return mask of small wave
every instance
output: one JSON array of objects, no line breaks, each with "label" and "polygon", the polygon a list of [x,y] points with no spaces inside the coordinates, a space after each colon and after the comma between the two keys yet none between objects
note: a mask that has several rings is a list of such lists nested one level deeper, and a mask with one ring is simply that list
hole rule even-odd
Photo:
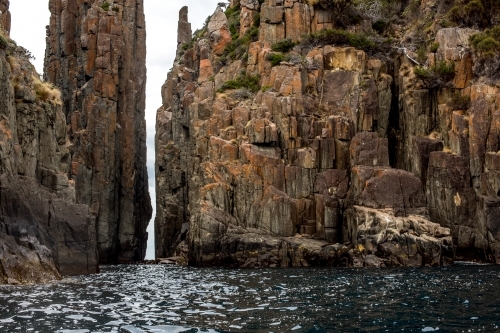
[{"label": "small wave", "polygon": [[455,266],[490,266],[494,264],[489,263],[485,263],[469,261],[456,261],[452,264]]}]

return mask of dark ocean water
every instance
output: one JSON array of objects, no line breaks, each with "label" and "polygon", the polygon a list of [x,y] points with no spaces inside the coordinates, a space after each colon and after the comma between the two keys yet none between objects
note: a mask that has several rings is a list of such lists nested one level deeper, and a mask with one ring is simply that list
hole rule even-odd
[{"label": "dark ocean water", "polygon": [[347,269],[343,268],[299,269],[246,269],[242,270],[210,269],[158,266],[109,266],[103,268],[101,274],[71,278],[53,284],[23,287],[0,286],[0,332],[62,332],[66,333],[109,332],[353,332],[500,332],[500,266],[457,266],[446,268],[391,269]]}]

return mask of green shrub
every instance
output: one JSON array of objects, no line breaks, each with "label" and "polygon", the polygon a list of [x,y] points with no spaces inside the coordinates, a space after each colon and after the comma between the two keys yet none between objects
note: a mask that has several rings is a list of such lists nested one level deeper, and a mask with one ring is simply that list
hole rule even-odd
[{"label": "green shrub", "polygon": [[272,89],[272,86],[266,85],[267,86],[262,86],[261,91],[264,92],[268,91],[268,90]]},{"label": "green shrub", "polygon": [[187,43],[183,43],[182,45],[182,49],[185,51],[186,51],[194,46],[194,42],[196,41],[192,40],[191,41]]},{"label": "green shrub", "polygon": [[105,1],[101,6],[102,9],[106,11],[108,11],[110,7],[111,6],[109,2]]},{"label": "green shrub", "polygon": [[7,37],[5,37],[0,31],[0,49],[6,49],[8,46],[8,41]]},{"label": "green shrub", "polygon": [[267,60],[271,62],[272,67],[279,65],[281,62],[290,60],[289,59],[289,56],[285,55],[281,53],[271,53],[267,55],[266,60]]},{"label": "green shrub", "polygon": [[372,24],[372,29],[376,31],[377,33],[382,34],[386,29],[388,25],[384,20],[378,20]]},{"label": "green shrub", "polygon": [[305,35],[301,43],[304,46],[310,45],[311,46],[338,45],[348,45],[360,49],[367,51],[376,51],[380,48],[374,42],[365,35],[358,33],[354,33],[343,30],[335,30],[327,29],[309,35]]},{"label": "green shrub", "polygon": [[486,28],[492,25],[493,23],[498,21],[497,17],[500,13],[500,1],[496,0],[455,0],[454,5],[448,12],[447,16],[449,20],[460,26]]},{"label": "green shrub", "polygon": [[439,44],[438,42],[434,42],[434,43],[430,45],[429,49],[431,53],[437,53],[437,52],[439,48]]},{"label": "green shrub", "polygon": [[226,9],[225,14],[228,20],[229,25],[229,29],[231,33],[233,41],[239,38],[240,24],[240,18],[241,8],[239,2],[234,6],[230,7]]},{"label": "green shrub", "polygon": [[259,12],[255,12],[253,18],[253,24],[255,27],[259,27],[260,25],[261,17]]},{"label": "green shrub", "polygon": [[428,69],[422,66],[416,66],[414,69],[414,73],[419,77],[423,79],[427,79],[432,77],[433,75],[433,73]]},{"label": "green shrub", "polygon": [[251,27],[242,37],[232,40],[226,47],[223,53],[223,57],[227,57],[233,60],[237,59],[241,59],[247,51],[250,43],[258,40],[259,29],[256,27]]},{"label": "green shrub", "polygon": [[455,63],[452,61],[448,62],[444,61],[439,61],[432,69],[434,72],[441,76],[453,76],[455,73]]},{"label": "green shrub", "polygon": [[225,82],[220,89],[217,90],[217,92],[223,92],[229,90],[245,88],[255,93],[260,90],[260,76],[250,76],[245,74],[239,76],[234,80],[230,80]]},{"label": "green shrub", "polygon": [[481,56],[485,58],[489,58],[494,56],[500,52],[500,26],[495,26],[494,28],[488,29],[481,33],[475,34],[470,37],[470,41],[473,47],[477,53]]},{"label": "green shrub", "polygon": [[418,48],[416,53],[418,62],[422,63],[426,63],[425,62],[427,58],[427,50],[424,44],[423,44]]},{"label": "green shrub", "polygon": [[289,51],[293,49],[293,47],[297,45],[298,44],[294,42],[290,39],[285,39],[283,40],[278,42],[272,45],[271,49],[276,52],[288,53]]},{"label": "green shrub", "polygon": [[429,88],[433,88],[443,86],[447,82],[453,78],[455,74],[455,69],[453,60],[449,62],[441,61],[431,68],[427,68],[423,66],[415,66],[414,71],[415,75],[421,79],[425,84]]},{"label": "green shrub", "polygon": [[331,11],[336,19],[336,23],[346,27],[350,22],[351,24],[354,17],[355,16],[349,15],[351,8],[355,5],[356,1],[354,0],[306,0],[307,4],[326,10]]}]

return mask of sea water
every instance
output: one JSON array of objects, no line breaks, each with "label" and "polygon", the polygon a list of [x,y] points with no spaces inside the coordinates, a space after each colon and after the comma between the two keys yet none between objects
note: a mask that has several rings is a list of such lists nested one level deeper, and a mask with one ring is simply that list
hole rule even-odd
[{"label": "sea water", "polygon": [[100,274],[68,278],[48,285],[0,287],[0,332],[52,332],[69,333],[114,332],[138,333],[143,332],[390,332],[500,332],[500,266],[455,266],[446,268],[364,269],[332,268],[278,269],[218,269],[147,265],[105,266]]}]

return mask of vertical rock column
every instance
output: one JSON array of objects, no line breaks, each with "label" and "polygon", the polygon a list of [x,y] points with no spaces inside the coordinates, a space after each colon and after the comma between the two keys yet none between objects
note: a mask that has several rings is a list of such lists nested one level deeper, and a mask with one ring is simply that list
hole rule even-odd
[{"label": "vertical rock column", "polygon": [[0,0],[0,27],[4,29],[7,33],[8,34],[10,34],[11,22],[11,15],[9,9],[9,0]]},{"label": "vertical rock column", "polygon": [[156,181],[157,195],[156,199],[157,211],[155,222],[155,229],[156,257],[165,257],[173,255],[178,244],[185,238],[190,214],[188,209],[189,177],[189,165],[192,161],[190,138],[190,117],[188,107],[195,91],[197,76],[194,69],[195,55],[192,49],[184,53],[183,45],[191,41],[192,36],[191,25],[188,21],[188,7],[183,7],[179,13],[177,55],[185,60],[183,65],[175,64],[162,88],[163,105],[158,109],[156,123]]},{"label": "vertical rock column", "polygon": [[151,216],[151,209],[146,164],[145,88],[146,80],[145,58],[146,54],[144,9],[142,0],[88,1],[49,0],[51,19],[47,34],[47,45],[45,63],[45,78],[61,89],[64,109],[68,129],[71,158],[70,178],[75,181],[77,203],[89,205],[96,215],[97,241],[101,263],[131,262],[143,259],[146,251],[147,237],[146,229]]}]

